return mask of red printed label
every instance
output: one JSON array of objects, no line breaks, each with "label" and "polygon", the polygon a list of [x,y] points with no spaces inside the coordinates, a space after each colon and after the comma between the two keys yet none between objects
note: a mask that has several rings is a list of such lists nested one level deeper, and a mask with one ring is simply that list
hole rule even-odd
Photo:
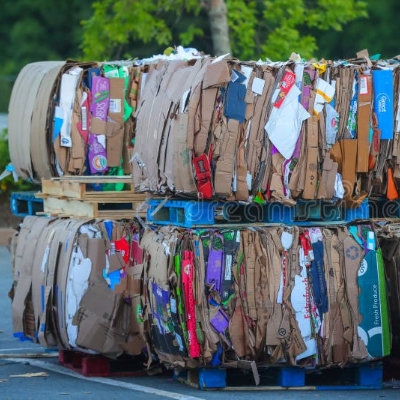
[{"label": "red printed label", "polygon": [[295,83],[295,79],[296,77],[294,73],[290,71],[286,71],[280,83],[280,89],[276,100],[275,101],[274,105],[276,108],[280,108],[286,96],[294,84]]}]

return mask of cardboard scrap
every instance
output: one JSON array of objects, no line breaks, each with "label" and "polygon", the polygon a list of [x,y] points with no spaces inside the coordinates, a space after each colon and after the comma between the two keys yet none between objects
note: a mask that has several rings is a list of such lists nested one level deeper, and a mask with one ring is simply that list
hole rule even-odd
[{"label": "cardboard scrap", "polygon": [[9,375],[10,378],[24,378],[41,377],[45,377],[49,376],[49,374],[45,372],[38,372],[36,373],[31,373],[21,374]]}]

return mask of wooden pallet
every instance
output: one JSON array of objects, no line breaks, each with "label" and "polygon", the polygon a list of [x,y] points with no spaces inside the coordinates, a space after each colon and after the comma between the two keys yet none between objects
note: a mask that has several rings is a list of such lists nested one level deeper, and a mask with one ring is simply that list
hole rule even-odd
[{"label": "wooden pallet", "polygon": [[48,197],[43,199],[44,212],[36,214],[40,215],[44,215],[62,217],[101,218],[104,219],[133,219],[138,215],[142,218],[146,216],[145,212],[140,210],[140,209],[145,199],[145,196],[139,200],[133,201],[114,199],[103,199],[96,202],[92,201],[63,199],[60,199]]},{"label": "wooden pallet", "polygon": [[[146,198],[146,194],[135,193],[131,176],[66,176],[57,178],[45,179],[42,180],[42,191],[35,196],[43,200],[43,211],[41,214],[53,216],[64,217],[101,218],[110,219],[132,219],[138,215],[144,218],[146,214],[145,210],[140,210],[144,202]],[[111,190],[94,190],[89,186],[92,184],[101,185],[123,183],[125,188],[121,191]],[[137,215],[138,208],[140,211]]]},{"label": "wooden pallet", "polygon": [[342,368],[333,368],[310,370],[298,367],[287,366],[260,368],[257,373],[257,384],[255,381],[255,377],[251,370],[212,368],[204,368],[175,372],[174,378],[179,381],[197,389],[206,390],[255,391],[288,390],[356,390],[379,389],[383,388],[383,367],[381,361]]},{"label": "wooden pallet", "polygon": [[[42,180],[42,196],[48,196],[60,198],[65,198],[81,200],[96,200],[100,198],[124,198],[131,199],[135,196],[132,178],[129,174],[128,176],[66,176]],[[124,184],[124,189],[120,191],[97,191],[91,188],[90,189],[90,184],[120,184]]]}]

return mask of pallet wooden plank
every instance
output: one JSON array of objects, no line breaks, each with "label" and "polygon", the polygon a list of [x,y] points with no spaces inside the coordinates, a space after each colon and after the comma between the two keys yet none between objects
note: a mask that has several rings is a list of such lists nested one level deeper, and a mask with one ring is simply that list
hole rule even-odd
[{"label": "pallet wooden plank", "polygon": [[57,194],[37,193],[35,194],[35,198],[43,199],[48,198],[53,198],[66,199],[96,202],[99,203],[107,202],[122,203],[126,203],[136,201],[142,201],[142,202],[146,200],[146,194],[139,194],[123,192],[116,192],[103,192],[99,193],[97,192],[93,193],[87,192],[81,197],[73,195],[66,195],[61,193]]},{"label": "pallet wooden plank", "polygon": [[48,195],[60,197],[68,197],[80,199],[83,197],[85,190],[83,185],[77,182],[73,181],[57,181],[42,179],[42,192],[44,195]]},{"label": "pallet wooden plank", "polygon": [[86,202],[78,200],[63,199],[49,197],[43,199],[44,205],[44,212],[53,215],[60,215],[60,214],[79,217],[96,218],[97,216],[97,208],[94,203]]},{"label": "pallet wooden plank", "polygon": [[[141,201],[133,201],[126,199],[116,202],[103,200],[98,202],[92,201],[86,201],[71,199],[47,197],[43,199],[43,214],[47,214],[52,216],[67,217],[99,218],[116,219],[131,219],[136,217],[138,208],[139,210],[144,202]],[[145,218],[146,212],[141,210],[138,214],[141,218]]]},{"label": "pallet wooden plank", "polygon": [[89,192],[85,193],[84,200],[96,201],[97,202],[102,202],[105,200],[108,202],[113,202],[117,203],[120,202],[141,201],[145,201],[146,197],[146,194],[141,194],[122,192],[116,192],[112,192],[90,193]]},{"label": "pallet wooden plank", "polygon": [[116,211],[108,210],[98,210],[97,216],[98,218],[107,219],[132,219],[136,217],[136,213],[135,210],[120,210]]},{"label": "pallet wooden plank", "polygon": [[[86,199],[90,199],[93,197],[98,197],[113,196],[117,198],[132,196],[134,199],[138,194],[134,193],[134,188],[132,180],[126,177],[80,177],[82,179],[77,179],[78,177],[72,177],[68,177],[45,179],[42,180],[42,192],[36,197],[47,197],[45,196],[73,198],[82,200]],[[86,186],[91,183],[101,184],[124,183],[124,189],[120,191],[118,190],[108,190],[96,191]]]},{"label": "pallet wooden plank", "polygon": [[131,175],[115,176],[101,176],[97,175],[93,176],[78,176],[67,175],[60,177],[54,177],[49,180],[56,181],[75,181],[83,183],[133,183]]}]

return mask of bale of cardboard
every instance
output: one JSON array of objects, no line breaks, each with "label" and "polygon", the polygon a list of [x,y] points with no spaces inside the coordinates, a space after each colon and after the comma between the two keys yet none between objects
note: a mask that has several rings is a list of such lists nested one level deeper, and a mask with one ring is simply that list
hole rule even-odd
[{"label": "bale of cardboard", "polygon": [[9,106],[9,116],[8,133],[11,162],[19,177],[39,183],[41,179],[67,175],[120,175],[129,174],[129,149],[132,145],[132,114],[136,96],[129,85],[135,69],[124,64],[108,64],[93,62],[67,61],[61,62],[41,62],[29,64],[22,69],[17,78],[13,88]]},{"label": "bale of cardboard", "polygon": [[167,366],[175,368],[192,368],[201,366],[235,368],[243,368],[290,365],[311,368],[338,366],[368,362],[390,355],[391,349],[391,329],[388,310],[385,267],[373,224],[368,222],[349,226],[315,227],[270,227],[231,229],[213,229],[191,230],[168,226],[145,231],[141,242],[145,261],[143,266],[145,310],[144,318],[149,328],[148,339],[158,359]]},{"label": "bale of cardboard", "polygon": [[132,161],[133,177],[137,190],[161,194],[181,194],[200,199],[223,199],[252,202],[276,201],[293,205],[298,200],[321,200],[335,203],[342,202],[348,207],[357,207],[368,197],[397,199],[400,173],[398,135],[400,131],[399,106],[400,58],[389,60],[371,59],[367,51],[361,51],[355,59],[339,61],[315,60],[306,61],[294,54],[285,62],[248,62],[226,57],[175,61],[161,60],[149,67],[136,112],[135,143]]},{"label": "bale of cardboard", "polygon": [[391,321],[392,345],[391,355],[394,357],[400,357],[400,327],[397,322],[400,318],[400,235],[400,226],[399,221],[386,220],[380,222],[380,227],[378,233],[378,238],[382,249],[382,253],[384,260],[388,289],[388,298]]},{"label": "bale of cardboard", "polygon": [[25,340],[29,339],[46,347],[57,347],[61,349],[73,349],[84,353],[99,354],[114,358],[123,353],[138,355],[145,349],[144,325],[136,319],[136,308],[141,292],[140,280],[134,273],[137,264],[142,264],[139,242],[139,226],[134,221],[122,221],[69,219],[27,216],[22,224],[17,238],[13,260],[13,273],[14,277],[12,303],[13,331],[15,337]]}]

